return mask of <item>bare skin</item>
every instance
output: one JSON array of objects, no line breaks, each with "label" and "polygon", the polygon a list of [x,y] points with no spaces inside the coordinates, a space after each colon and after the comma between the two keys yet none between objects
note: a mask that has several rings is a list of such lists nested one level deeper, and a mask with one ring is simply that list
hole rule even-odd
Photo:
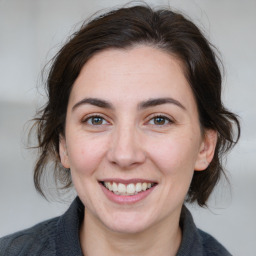
[{"label": "bare skin", "polygon": [[[70,168],[73,182],[77,192],[85,207],[85,215],[80,234],[80,240],[83,253],[88,256],[101,255],[143,255],[147,256],[156,255],[176,255],[181,242],[182,236],[179,226],[179,221],[181,209],[195,170],[204,171],[214,156],[217,134],[211,130],[201,131],[196,103],[190,87],[184,75],[180,61],[160,50],[145,46],[138,46],[127,50],[110,49],[97,54],[86,63],[74,84],[69,100],[67,112],[65,136],[60,140],[60,151],[61,161],[64,167]],[[112,186],[114,182],[128,184],[134,187],[143,182],[150,185],[148,190],[129,195],[125,194],[116,194],[107,187],[108,182]]]}]

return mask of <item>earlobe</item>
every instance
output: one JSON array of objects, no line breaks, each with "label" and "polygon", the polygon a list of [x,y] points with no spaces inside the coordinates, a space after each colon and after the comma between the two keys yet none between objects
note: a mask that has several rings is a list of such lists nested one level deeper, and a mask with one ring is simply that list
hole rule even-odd
[{"label": "earlobe", "polygon": [[212,160],[214,156],[216,146],[217,142],[217,132],[214,130],[206,130],[205,133],[204,138],[201,145],[200,150],[198,154],[197,161],[196,161],[194,170],[197,171],[202,171],[206,169]]},{"label": "earlobe", "polygon": [[66,168],[70,168],[69,161],[69,159],[67,151],[66,142],[64,137],[62,136],[60,136],[59,141],[59,152],[62,165]]}]

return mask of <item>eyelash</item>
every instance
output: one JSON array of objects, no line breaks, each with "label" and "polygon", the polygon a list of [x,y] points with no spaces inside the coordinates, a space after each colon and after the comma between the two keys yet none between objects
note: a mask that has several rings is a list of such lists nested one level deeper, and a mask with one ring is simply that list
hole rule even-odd
[{"label": "eyelash", "polygon": [[[86,123],[92,126],[97,126],[104,125],[106,124],[98,124],[100,125],[94,124],[92,123],[92,119],[97,118],[101,119],[103,123],[105,121],[107,123],[108,123],[104,117],[100,115],[92,115],[88,117],[83,120],[82,119],[82,123]],[[89,123],[89,120],[91,120],[91,123]]]},{"label": "eyelash", "polygon": [[149,124],[151,120],[152,121],[153,121],[157,119],[158,118],[159,118],[163,119],[165,123],[163,124],[158,124],[158,125],[154,123],[155,124],[150,124],[153,125],[160,126],[160,127],[172,124],[173,122],[174,124],[174,121],[164,115],[156,115],[152,117],[151,117],[148,122]]},{"label": "eyelash", "polygon": [[[151,125],[162,127],[168,125],[169,125],[174,122],[169,118],[163,115],[156,115],[152,117],[151,117],[147,123]],[[108,123],[104,117],[100,115],[92,115],[83,120],[82,123],[86,123],[91,126],[99,126],[108,124]],[[101,122],[100,124],[94,124],[92,123],[94,118],[98,118],[102,121]],[[156,124],[155,122],[157,118],[161,119],[165,122],[162,124]],[[152,121],[155,123],[150,123]]]}]

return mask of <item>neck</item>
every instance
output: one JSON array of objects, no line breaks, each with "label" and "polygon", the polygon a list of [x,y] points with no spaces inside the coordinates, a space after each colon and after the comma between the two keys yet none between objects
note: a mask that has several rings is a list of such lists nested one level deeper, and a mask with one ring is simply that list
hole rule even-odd
[{"label": "neck", "polygon": [[141,232],[131,234],[116,232],[109,229],[91,214],[85,211],[85,216],[80,233],[80,240],[83,254],[87,256],[106,255],[117,256],[121,255],[124,256],[128,255],[139,256],[143,255],[146,256],[154,256],[152,255],[167,256],[176,255],[181,242],[182,234],[179,225],[179,214],[174,223],[173,218],[165,219],[151,227]]}]

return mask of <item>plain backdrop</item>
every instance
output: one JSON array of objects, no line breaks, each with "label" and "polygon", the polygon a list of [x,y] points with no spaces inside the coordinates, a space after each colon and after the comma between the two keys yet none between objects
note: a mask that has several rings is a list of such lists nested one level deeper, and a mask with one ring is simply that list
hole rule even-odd
[{"label": "plain backdrop", "polygon": [[[80,26],[82,21],[101,9],[109,9],[127,2],[119,0],[74,0],[70,1],[60,0],[0,0],[0,236],[28,227],[38,222],[63,213],[70,203],[75,194],[62,197],[55,197],[55,201],[47,202],[37,194],[33,186],[32,172],[35,155],[33,151],[26,149],[26,140],[27,130],[30,124],[26,122],[32,118],[35,113],[36,108],[44,102],[41,78],[41,70],[71,34]],[[196,222],[199,227],[213,235],[230,250],[233,255],[255,256],[256,226],[256,171],[256,62],[256,0],[241,1],[237,0],[180,0],[172,1],[156,0],[146,2],[153,5],[169,6],[186,14],[201,28],[209,39],[221,52],[226,74],[223,83],[223,100],[227,107],[239,115],[241,119],[242,129],[241,141],[228,157],[226,166],[231,185],[221,181],[209,203],[209,209],[201,209],[194,205],[190,206]],[[54,192],[54,186],[50,185],[49,189]]]}]

